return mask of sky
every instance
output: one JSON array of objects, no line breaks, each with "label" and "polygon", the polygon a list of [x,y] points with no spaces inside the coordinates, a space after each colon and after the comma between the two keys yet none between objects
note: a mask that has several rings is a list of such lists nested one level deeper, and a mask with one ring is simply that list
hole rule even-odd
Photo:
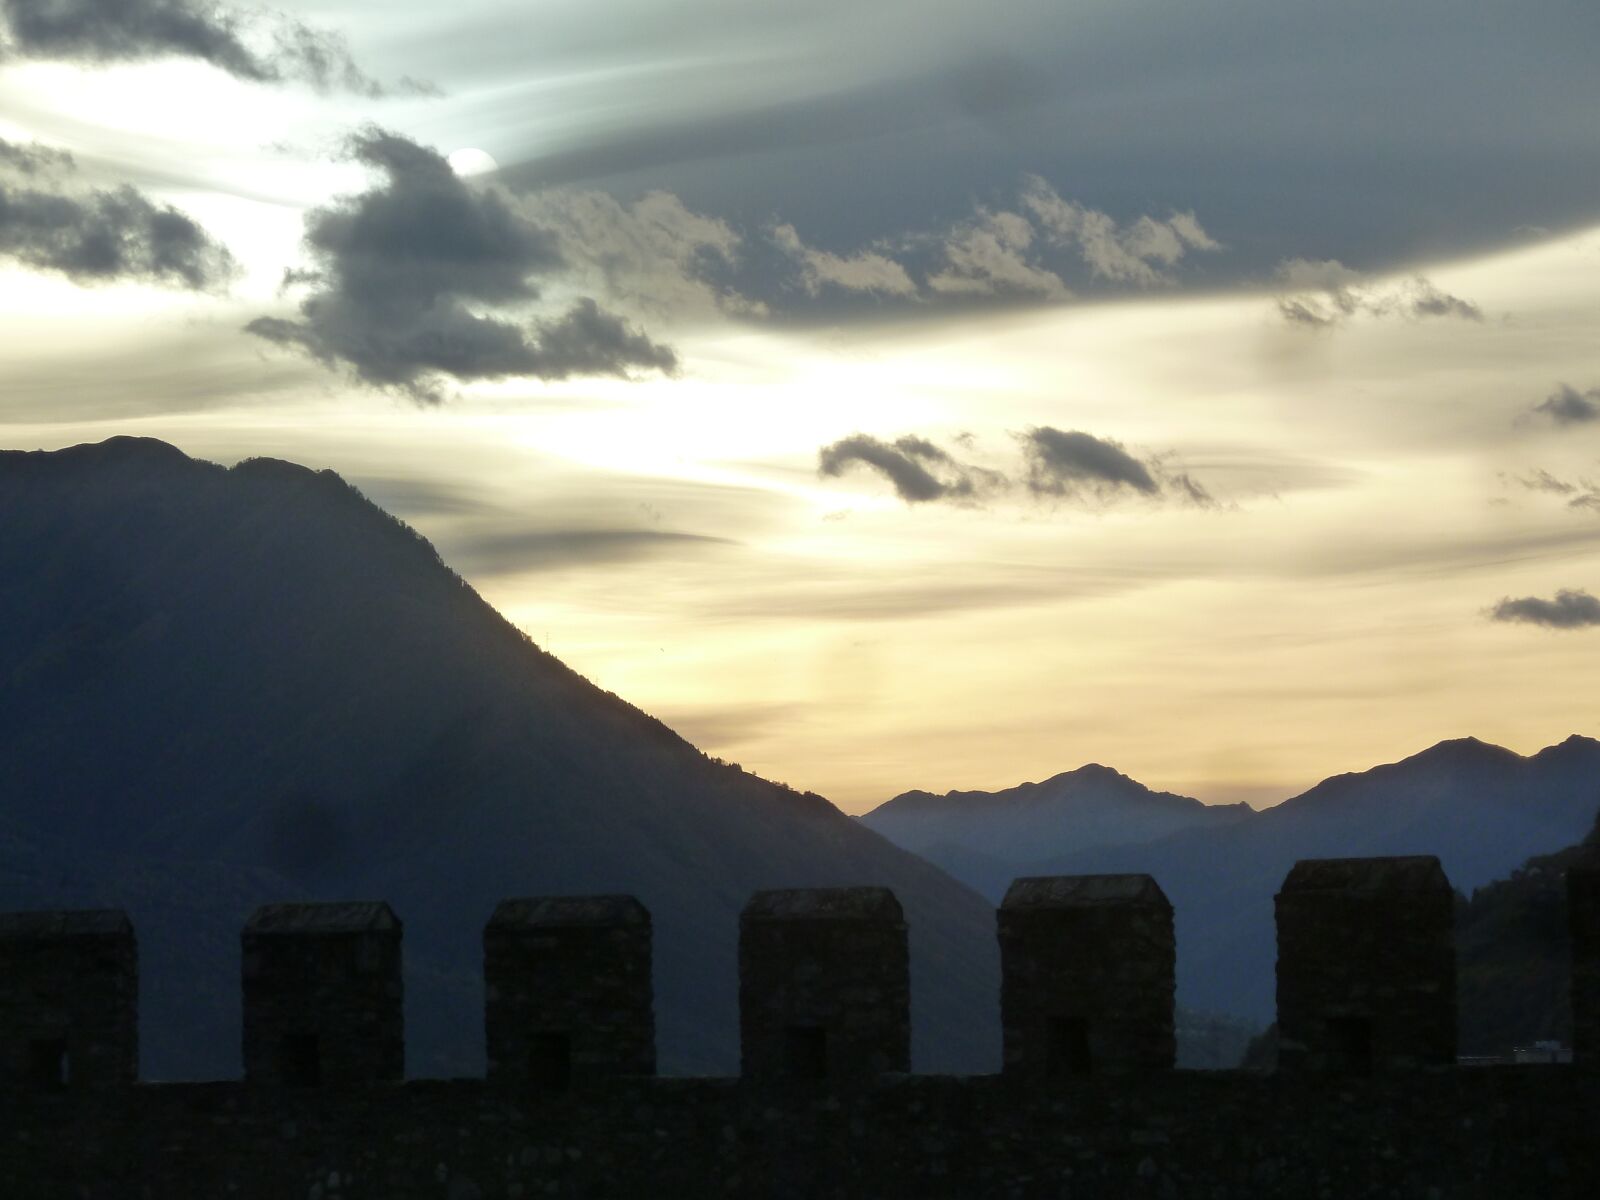
[{"label": "sky", "polygon": [[123,433],[159,437],[215,462],[269,455],[333,469],[430,538],[451,566],[542,646],[715,754],[862,812],[905,789],[1003,788],[1096,761],[1205,801],[1272,804],[1321,780],[1471,734],[1526,753],[1575,733],[1600,736],[1600,216],[1600,7],[1576,0],[1384,3],[867,0],[418,3],[413,0],[0,0],[0,446],[51,449]]}]

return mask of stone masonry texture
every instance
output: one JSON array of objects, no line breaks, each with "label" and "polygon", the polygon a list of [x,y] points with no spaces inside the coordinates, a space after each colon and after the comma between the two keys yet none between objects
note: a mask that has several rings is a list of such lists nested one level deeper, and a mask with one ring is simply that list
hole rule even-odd
[{"label": "stone masonry texture", "polygon": [[652,994],[651,918],[644,906],[628,895],[514,899],[501,902],[484,929],[485,1027],[489,1080],[561,1089],[576,1079],[613,1075],[654,1075],[656,1060]]},{"label": "stone masonry texture", "polygon": [[138,1078],[138,973],[136,936],[127,915],[119,911],[0,913],[0,1087],[42,1082],[77,1089],[131,1084]]},{"label": "stone masonry texture", "polygon": [[1172,906],[1148,874],[1021,878],[1011,885],[996,916],[1002,966],[1001,1003],[1004,1072],[1032,1077],[1172,1068],[1175,1058],[1175,947]]},{"label": "stone masonry texture", "polygon": [[242,933],[243,1057],[246,1079],[265,1084],[343,1084],[398,1081],[405,1075],[401,967],[401,922],[385,902],[264,905],[251,916]]},{"label": "stone masonry texture", "polygon": [[740,914],[739,993],[742,1074],[759,1079],[834,1080],[910,1070],[910,995],[907,929],[899,903],[886,888],[861,887],[758,892]]},{"label": "stone masonry texture", "polygon": [[[0,1077],[0,1196],[10,1200],[154,1200],[185,1196],[245,1200],[634,1200],[638,1197],[769,1197],[775,1200],[988,1200],[1135,1200],[1377,1197],[1478,1200],[1525,1196],[1588,1200],[1600,1175],[1600,1074],[1579,1063],[1346,1072],[1149,1070],[944,1077],[876,1070],[797,1078],[786,1069],[729,1079],[672,1079],[575,1069],[563,1089],[531,1088],[520,1078],[403,1082],[330,1069],[314,1087],[264,1080],[64,1086],[34,1078]],[[810,1030],[857,1011],[862,1055],[905,1046],[904,924],[892,895],[881,889],[759,893],[745,915],[756,1000],[775,1005],[775,1020]],[[1293,940],[1320,928],[1349,949],[1359,971],[1306,959],[1305,979],[1331,978],[1344,1016],[1397,1012],[1406,1032],[1434,1000],[1423,984],[1442,973],[1433,902],[1442,874],[1430,859],[1299,864],[1278,900],[1286,957],[1295,967]],[[345,1018],[399,957],[399,921],[382,905],[276,906],[253,917],[243,948],[265,953],[244,976],[313,991]],[[18,945],[34,940],[87,968],[95,961],[75,940],[104,935],[129,953],[106,951],[114,976],[132,978],[132,931],[122,914],[0,914],[0,965],[14,968]],[[1036,881],[1016,894],[1010,911],[1090,904],[1160,908],[1141,877]],[[500,923],[520,933],[566,915],[589,930],[644,926],[625,897],[515,901]],[[10,969],[0,975],[0,1045],[10,1045],[38,1012]],[[1575,957],[1593,964],[1597,891],[1592,876],[1572,888]],[[98,991],[78,1018],[92,1029],[103,1014],[132,1013],[130,997]],[[270,1009],[268,1028],[303,1030],[292,1003]],[[1425,960],[1407,968],[1389,960],[1395,944]],[[1348,907],[1311,895],[1363,895]],[[339,939],[377,934],[364,951]],[[778,1054],[816,1050],[809,1036]],[[1390,1052],[1381,1025],[1370,1049]],[[770,938],[774,926],[804,936]],[[1374,933],[1380,915],[1395,927]]]},{"label": "stone masonry texture", "polygon": [[1277,995],[1281,1070],[1339,1074],[1359,1074],[1453,1065],[1456,1053],[1456,990],[1452,890],[1436,857],[1399,857],[1393,858],[1302,860],[1291,869],[1275,901],[1278,936]]}]

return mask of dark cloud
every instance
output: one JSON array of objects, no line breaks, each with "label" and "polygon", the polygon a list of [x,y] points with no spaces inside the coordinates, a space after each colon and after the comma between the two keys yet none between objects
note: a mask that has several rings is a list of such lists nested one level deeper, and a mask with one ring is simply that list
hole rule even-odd
[{"label": "dark cloud", "polygon": [[[1208,508],[1216,503],[1208,491],[1187,473],[1167,471],[1159,459],[1139,460],[1117,443],[1081,432],[1038,427],[1017,436],[1024,458],[1023,486],[1032,497],[1109,500],[1124,492],[1155,499],[1166,497]],[[854,434],[819,450],[819,475],[836,478],[852,465],[860,464],[876,470],[891,482],[900,498],[910,504],[938,501],[972,502],[1014,489],[1007,474],[958,460],[942,447],[918,435],[906,435],[889,442],[864,434]],[[957,437],[958,442],[969,449],[974,439],[968,434]]]},{"label": "dark cloud", "polygon": [[[1600,91],[1591,48],[1600,40],[1600,8],[1567,0],[1531,0],[1459,21],[1459,0],[1285,6],[1280,0],[1220,0],[1200,7],[1141,0],[1099,6],[1088,23],[1077,5],[1021,0],[997,23],[986,8],[955,0],[919,0],[909,34],[903,4],[742,5],[734,22],[726,0],[683,0],[666,11],[643,0],[619,0],[601,18],[576,5],[538,14],[538,36],[509,37],[499,9],[437,52],[494,80],[481,103],[483,120],[519,130],[499,158],[530,181],[670,188],[696,209],[749,219],[778,212],[813,245],[838,254],[958,220],[1001,181],[1030,171],[1069,187],[1076,202],[1121,217],[1155,209],[1197,212],[1230,253],[1209,261],[1193,282],[1202,287],[1260,281],[1281,260],[1314,253],[1377,275],[1524,240],[1531,225],[1558,232],[1595,223],[1600,146],[1591,129]],[[597,43],[614,64],[630,119],[575,117],[561,137],[549,137],[542,112],[549,81],[594,60]],[[763,70],[773,44],[790,51],[789,70]],[[1130,291],[1129,284],[1093,279],[1073,290]],[[838,31],[845,12],[857,33],[841,54]],[[1417,316],[1444,315],[1440,301],[1421,296]]]},{"label": "dark cloud", "polygon": [[1106,492],[1125,488],[1149,496],[1159,495],[1161,487],[1149,468],[1131,455],[1117,442],[1098,438],[1080,431],[1063,431],[1046,426],[1031,429],[1022,437],[1029,468],[1027,486],[1036,495],[1070,496],[1085,492]]},{"label": "dark cloud", "polygon": [[891,443],[863,434],[856,434],[824,447],[819,452],[819,474],[836,478],[855,463],[873,468],[889,480],[900,498],[909,504],[943,500],[972,501],[982,493],[1004,486],[1005,479],[997,473],[959,462],[941,448],[926,439],[913,435],[902,436]]},{"label": "dark cloud", "polygon": [[1537,597],[1504,598],[1489,611],[1490,619],[1497,621],[1530,623],[1553,629],[1568,630],[1600,625],[1600,599],[1586,591],[1562,589],[1557,592],[1553,601]]},{"label": "dark cloud", "polygon": [[352,156],[386,175],[385,183],[308,215],[306,243],[317,266],[292,278],[313,288],[300,305],[301,321],[260,317],[246,329],[270,341],[299,348],[328,365],[347,365],[364,384],[402,391],[422,403],[442,401],[444,383],[523,377],[551,380],[578,375],[626,375],[634,369],[672,372],[676,356],[589,299],[579,299],[563,314],[524,325],[513,316],[481,310],[514,309],[539,299],[538,278],[556,273],[566,265],[556,237],[518,213],[500,190],[468,187],[437,152],[375,127],[352,139]]},{"label": "dark cloud", "polygon": [[1098,438],[1082,431],[1064,431],[1042,425],[1019,435],[1027,465],[1026,486],[1037,497],[1108,500],[1122,494],[1136,494],[1150,499],[1169,498],[1204,508],[1217,504],[1209,491],[1187,473],[1167,471],[1159,458],[1139,459],[1114,440]]},{"label": "dark cloud", "polygon": [[1568,384],[1561,383],[1555,392],[1533,408],[1533,412],[1547,417],[1558,425],[1564,426],[1590,423],[1600,419],[1600,388],[1593,388],[1581,393]]},{"label": "dark cloud", "polygon": [[[196,58],[244,80],[269,83],[301,80],[321,90],[339,88],[375,98],[386,90],[357,67],[343,38],[271,10],[238,7],[209,0],[0,0],[0,12],[14,52],[23,58],[90,63],[138,62],[170,57]],[[427,90],[425,86],[408,81],[402,90]]]},{"label": "dark cloud", "polygon": [[9,258],[35,270],[59,272],[82,284],[122,281],[148,282],[199,290],[218,288],[234,274],[236,264],[226,249],[212,239],[200,225],[173,207],[156,205],[134,188],[86,189],[77,187],[70,155],[40,147],[16,145],[0,140],[0,258]]}]

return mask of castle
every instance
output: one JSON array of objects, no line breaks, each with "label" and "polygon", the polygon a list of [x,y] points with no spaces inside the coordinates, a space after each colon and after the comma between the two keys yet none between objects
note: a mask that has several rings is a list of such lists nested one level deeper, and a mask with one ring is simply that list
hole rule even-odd
[{"label": "castle", "polygon": [[1593,1195],[1600,1162],[1600,867],[1569,872],[1574,1064],[1457,1067],[1452,891],[1436,858],[1305,860],[1291,869],[1277,897],[1279,1059],[1276,1073],[1174,1071],[1175,947],[1171,904],[1149,875],[1017,879],[1000,906],[1002,1057],[995,1076],[911,1075],[907,927],[895,896],[876,887],[758,892],[742,911],[739,935],[740,1078],[656,1078],[649,913],[631,896],[517,898],[498,905],[483,930],[487,1072],[483,1080],[405,1081],[400,919],[384,902],[263,906],[241,936],[244,1079],[211,1083],[138,1082],[136,935],[125,913],[0,913],[0,1197],[56,1198],[214,1197],[379,1200],[563,1197],[1473,1197]]}]

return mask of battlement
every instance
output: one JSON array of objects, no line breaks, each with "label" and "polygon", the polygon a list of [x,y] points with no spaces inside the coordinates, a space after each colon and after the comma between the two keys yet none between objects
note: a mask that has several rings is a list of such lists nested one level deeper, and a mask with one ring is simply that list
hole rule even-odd
[{"label": "battlement", "polygon": [[[1437,858],[1306,859],[1293,865],[1277,896],[1280,1069],[1291,1073],[1355,1075],[1442,1068],[1455,1063],[1455,967],[1452,890]],[[1030,1078],[1171,1070],[1174,1063],[1175,944],[1172,905],[1148,874],[1018,878],[997,910],[1004,1072]],[[744,907],[738,928],[742,1074],[755,1079],[846,1083],[910,1071],[910,994],[907,924],[896,897],[883,887],[758,891]],[[496,907],[483,928],[487,1076],[494,1083],[562,1092],[581,1080],[655,1073],[651,914],[632,896],[510,898]],[[402,920],[383,901],[263,905],[241,930],[243,1075],[251,1084],[308,1086],[393,1083],[404,1078]],[[99,1087],[136,1081],[137,954],[134,927],[123,912],[0,913],[0,1087]],[[1600,869],[1574,869],[1569,884],[1577,1063],[1594,1065],[1600,1046]]]},{"label": "battlement", "polygon": [[1576,1064],[1454,1069],[1454,961],[1448,883],[1436,859],[1309,860],[1293,867],[1277,897],[1282,1068],[1277,1074],[1173,1070],[1173,910],[1154,878],[1136,875],[1018,879],[997,911],[1004,1045],[1000,1074],[965,1077],[908,1075],[910,994],[905,920],[894,895],[882,887],[758,892],[740,915],[741,1079],[656,1079],[649,912],[631,896],[521,898],[500,903],[483,927],[487,1079],[403,1082],[401,920],[382,902],[265,906],[241,930],[245,1080],[204,1084],[136,1084],[136,952],[133,927],[120,912],[0,914],[0,1195],[317,1195],[329,1200],[670,1194],[797,1197],[1289,1195],[1586,1195],[1599,1169],[1600,871],[1574,871],[1569,879]]}]

